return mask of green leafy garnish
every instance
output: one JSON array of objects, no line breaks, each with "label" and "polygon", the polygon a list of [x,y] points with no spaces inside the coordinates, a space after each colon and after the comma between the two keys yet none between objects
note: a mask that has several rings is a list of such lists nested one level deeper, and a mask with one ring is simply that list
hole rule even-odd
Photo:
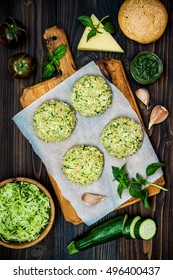
[{"label": "green leafy garnish", "polygon": [[80,16],[77,18],[85,27],[89,27],[91,29],[88,33],[87,37],[87,41],[93,37],[98,33],[102,33],[98,30],[101,28],[102,28],[109,33],[114,33],[115,31],[115,29],[112,23],[110,22],[106,22],[104,26],[103,27],[101,26],[100,25],[104,19],[108,18],[110,16],[106,16],[101,19],[97,25],[94,25],[93,21],[92,21],[91,17],[87,16]]},{"label": "green leafy garnish", "polygon": [[65,44],[63,44],[59,46],[51,53],[52,52],[48,52],[48,56],[50,61],[49,62],[45,62],[42,64],[43,70],[42,79],[46,79],[51,77],[54,73],[56,70],[56,68],[60,66],[60,61],[59,61],[65,54],[67,49],[67,45]]},{"label": "green leafy garnish", "polygon": [[148,177],[154,174],[157,170],[157,169],[165,166],[165,164],[157,162],[157,163],[150,164],[146,169],[146,176]]},{"label": "green leafy garnish", "polygon": [[110,22],[106,22],[104,26],[105,31],[107,31],[109,33],[114,33],[115,31],[115,29],[112,23]]},{"label": "green leafy garnish", "polygon": [[165,166],[165,164],[157,162],[151,164],[147,166],[146,171],[146,178],[144,178],[138,173],[136,173],[136,178],[129,179],[127,174],[126,171],[126,164],[125,164],[120,168],[112,166],[112,172],[115,180],[119,182],[117,189],[118,194],[121,199],[123,191],[123,190],[128,189],[130,195],[135,198],[140,198],[146,208],[150,208],[150,206],[148,200],[148,193],[146,188],[143,188],[143,186],[151,185],[159,188],[165,191],[167,191],[167,189],[157,184],[148,181],[148,177],[152,175],[160,168]]}]

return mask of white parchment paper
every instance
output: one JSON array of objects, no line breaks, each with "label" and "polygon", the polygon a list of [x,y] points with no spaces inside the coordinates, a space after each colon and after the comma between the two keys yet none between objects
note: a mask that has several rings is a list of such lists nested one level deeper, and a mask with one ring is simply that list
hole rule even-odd
[{"label": "white parchment paper", "polygon": [[[37,138],[34,133],[32,122],[32,118],[36,108],[45,101],[55,99],[70,103],[71,105],[71,91],[75,82],[84,75],[95,74],[103,76],[99,68],[94,62],[90,62],[63,82],[45,94],[13,117],[13,120],[16,124],[22,133],[28,140],[32,146],[34,151],[40,158],[45,165],[50,175],[52,175],[61,190],[63,196],[70,201],[79,216],[87,225],[91,225],[112,211],[124,202],[128,200],[129,196],[128,192],[124,191],[121,200],[117,193],[117,182],[113,181],[112,166],[116,166],[120,167],[126,162],[127,171],[130,177],[135,176],[137,172],[145,177],[145,169],[148,164],[159,161],[145,132],[142,146],[138,152],[134,155],[125,159],[116,159],[109,155],[103,146],[99,139],[103,129],[113,118],[123,115],[133,119],[140,123],[139,119],[128,101],[123,95],[112,83],[108,82],[111,87],[113,95],[112,105],[100,116],[90,117],[84,117],[77,113],[77,124],[72,134],[67,140],[56,143],[47,143]],[[98,147],[104,154],[104,169],[100,178],[95,182],[86,186],[79,186],[70,182],[62,172],[62,162],[64,154],[75,144],[89,144]],[[85,192],[90,192],[105,195],[107,198],[94,206],[86,206],[81,199],[81,195]],[[156,179],[160,178],[163,174],[160,168],[154,175],[150,177],[150,181],[154,182]]]}]

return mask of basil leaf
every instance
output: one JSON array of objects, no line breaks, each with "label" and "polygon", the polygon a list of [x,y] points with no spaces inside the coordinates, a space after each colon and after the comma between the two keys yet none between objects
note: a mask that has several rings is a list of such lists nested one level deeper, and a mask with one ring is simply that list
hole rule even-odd
[{"label": "basil leaf", "polygon": [[[129,179],[127,174],[126,171],[126,164],[125,164],[120,168],[112,166],[112,171],[114,178],[115,181],[116,179],[119,183],[117,190],[119,197],[121,198],[123,190],[126,189],[128,190],[131,197],[138,198],[142,201],[145,207],[149,209],[150,207],[148,200],[148,192],[146,188],[142,189],[142,186],[151,185],[158,187],[166,191],[167,190],[156,184],[148,182],[147,178],[143,178],[139,173],[136,173],[136,178]],[[155,173],[156,170],[161,167],[165,166],[165,164],[156,162],[149,165],[146,169],[146,174],[149,176]]]},{"label": "basil leaf", "polygon": [[110,33],[114,33],[115,31],[115,29],[112,23],[111,22],[107,22],[106,24],[105,22],[104,29],[104,30]]},{"label": "basil leaf", "polygon": [[150,209],[150,206],[148,200],[148,193],[146,188],[142,190],[142,194],[143,196],[142,201],[145,207],[145,208]]},{"label": "basil leaf", "polygon": [[97,32],[96,29],[92,29],[91,32],[90,30],[87,36],[87,41],[90,41],[88,40],[95,36]]},{"label": "basil leaf", "polygon": [[[88,34],[87,39],[88,42],[89,40],[90,39],[98,33],[100,33],[101,35],[102,32],[98,30],[100,26],[100,23],[106,18],[110,16],[106,16],[101,19],[97,25],[94,25],[93,21],[92,21],[91,17],[87,16],[79,16],[77,19],[86,27],[90,27],[91,29]],[[105,31],[109,32],[110,33],[114,33],[115,31],[115,29],[112,23],[111,22],[107,22],[103,27]]]},{"label": "basil leaf", "polygon": [[132,185],[129,189],[129,193],[132,197],[136,198],[140,198],[143,203],[145,207],[145,208],[150,209],[150,206],[148,200],[148,193],[146,188],[142,190],[140,190],[137,188],[133,186]]},{"label": "basil leaf", "polygon": [[112,171],[114,178],[114,180],[117,180],[119,177],[120,171],[121,170],[117,167],[112,166]]},{"label": "basil leaf", "polygon": [[138,173],[137,172],[136,177],[137,181],[142,185],[147,185],[148,182]]},{"label": "basil leaf", "polygon": [[57,69],[55,68],[60,66],[60,62],[59,59],[63,57],[67,49],[67,45],[66,44],[62,44],[55,49],[53,53],[49,52],[48,51],[48,55],[50,62],[45,62],[42,64],[43,70],[42,79],[45,79],[51,77],[56,70]]},{"label": "basil leaf", "polygon": [[54,57],[53,53],[49,52],[48,51],[48,56],[51,61],[52,61]]},{"label": "basil leaf", "polygon": [[121,167],[120,171],[126,175],[126,164],[125,164]]},{"label": "basil leaf", "polygon": [[118,167],[116,167],[112,166],[112,171],[114,178],[114,180],[118,180],[117,181],[124,184],[124,186],[125,184],[127,189],[129,185],[129,181],[127,177],[125,169],[126,165],[125,163],[121,168],[120,170]]},{"label": "basil leaf", "polygon": [[53,62],[53,64],[57,67],[61,66],[60,65],[59,59],[55,59],[54,57]]},{"label": "basil leaf", "polygon": [[117,191],[120,198],[122,197],[122,193],[125,188],[126,190],[126,188],[123,184],[119,184],[117,188]]},{"label": "basil leaf", "polygon": [[51,77],[55,70],[55,68],[51,63],[47,63],[46,66],[44,63],[43,70],[42,79],[48,78]]},{"label": "basil leaf", "polygon": [[146,173],[147,177],[152,175],[160,168],[165,166],[165,164],[158,162],[154,163],[153,163],[147,166],[146,171]]},{"label": "basil leaf", "polygon": [[134,186],[131,185],[129,189],[129,193],[132,197],[137,198],[141,198],[142,200],[143,196],[142,191],[138,188]]},{"label": "basil leaf", "polygon": [[80,16],[77,18],[84,26],[89,27],[92,29],[94,29],[95,28],[93,24],[92,19],[88,16]]},{"label": "basil leaf", "polygon": [[56,58],[60,59],[61,58],[65,55],[67,49],[67,45],[65,44],[63,44],[59,46],[54,50],[53,54]]}]

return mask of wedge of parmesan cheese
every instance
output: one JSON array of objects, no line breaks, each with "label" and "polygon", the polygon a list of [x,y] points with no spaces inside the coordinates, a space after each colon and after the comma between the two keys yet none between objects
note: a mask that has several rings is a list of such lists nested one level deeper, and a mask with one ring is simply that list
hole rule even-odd
[{"label": "wedge of parmesan cheese", "polygon": [[[79,43],[77,48],[78,50],[95,51],[115,52],[121,53],[125,52],[123,50],[112,36],[112,35],[103,29],[103,25],[101,22],[98,31],[102,33],[97,33],[94,37],[90,38],[87,42],[87,37],[88,33],[91,29],[88,27],[86,27]],[[93,20],[94,25],[97,25],[99,22],[98,18],[93,14],[91,16],[92,22]]]}]

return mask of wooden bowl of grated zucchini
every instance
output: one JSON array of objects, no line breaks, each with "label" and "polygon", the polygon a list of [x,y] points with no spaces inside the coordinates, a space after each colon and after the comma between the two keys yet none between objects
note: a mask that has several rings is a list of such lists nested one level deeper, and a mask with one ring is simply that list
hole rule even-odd
[{"label": "wooden bowl of grated zucchini", "polygon": [[51,229],[54,221],[55,215],[55,208],[53,200],[50,194],[45,187],[35,180],[23,177],[17,177],[15,178],[11,178],[4,181],[0,182],[0,245],[13,249],[21,249],[30,247],[35,245],[45,238]]}]

